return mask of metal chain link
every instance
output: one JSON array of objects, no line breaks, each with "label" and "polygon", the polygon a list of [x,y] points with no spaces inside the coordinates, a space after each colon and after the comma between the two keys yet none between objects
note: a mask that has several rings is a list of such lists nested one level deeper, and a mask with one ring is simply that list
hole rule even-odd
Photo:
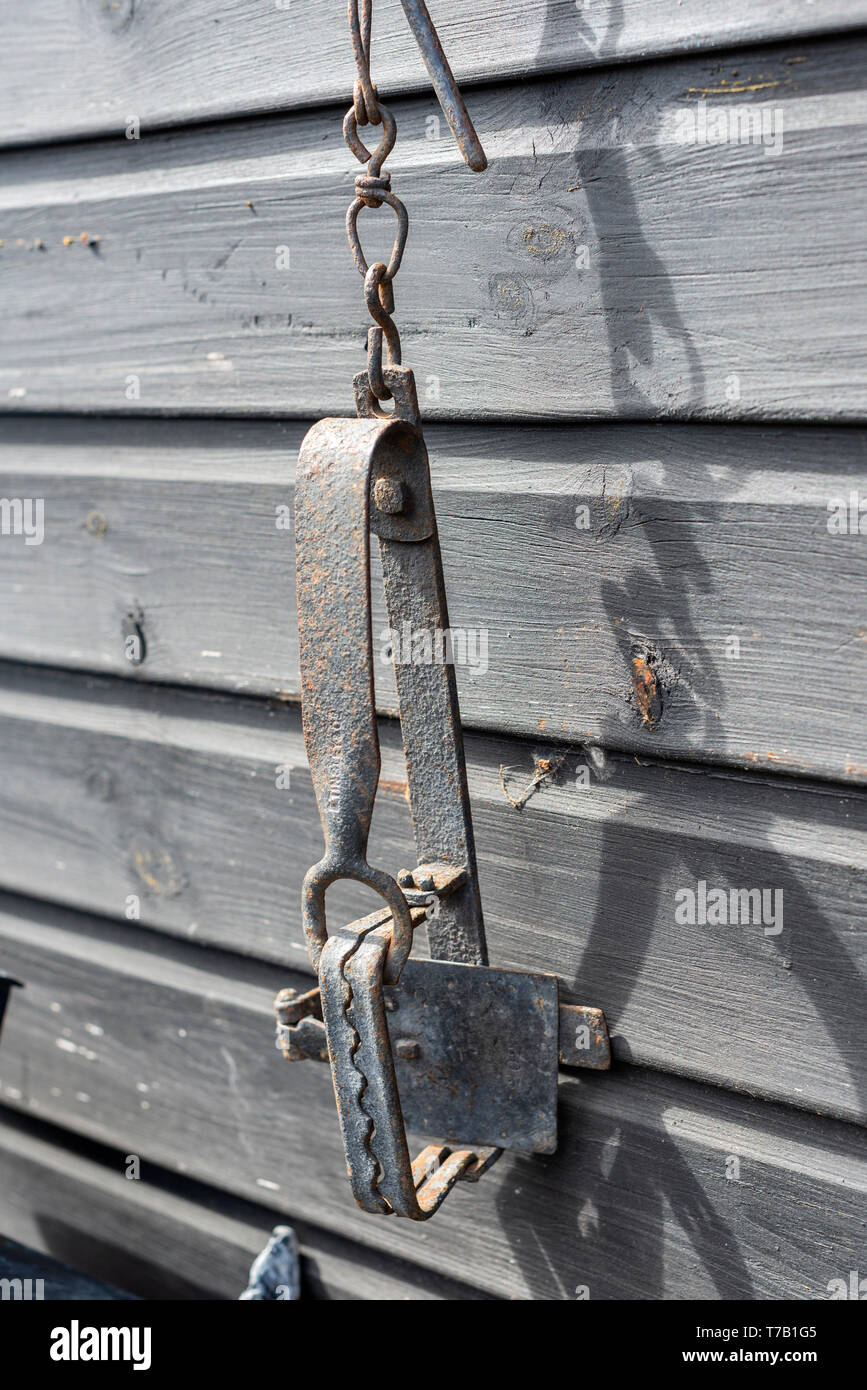
[{"label": "metal chain link", "polygon": [[[388,368],[401,365],[400,337],[393,319],[394,305],[393,281],[401,263],[408,232],[408,214],[403,202],[392,193],[390,175],[382,166],[395,144],[397,129],[393,113],[381,102],[370,72],[370,56],[373,0],[348,0],[348,20],[357,73],[353,89],[353,102],[343,122],[344,137],[353,155],[368,168],[355,179],[355,197],[347,213],[347,233],[355,264],[364,279],[366,303],[376,325],[368,330],[368,381],[372,396],[380,402],[393,396],[384,383],[382,349],[385,338]],[[416,38],[444,114],[468,167],[480,173],[488,163],[423,0],[401,0],[405,15]],[[398,219],[394,245],[388,266],[379,261],[369,266],[360,243],[357,222],[361,207],[379,209],[384,203],[390,206]],[[382,137],[372,153],[361,140],[357,130],[365,125],[382,126]]]},{"label": "metal chain link", "polygon": [[[368,376],[372,394],[379,401],[390,399],[392,394],[383,381],[383,337],[386,345],[386,367],[401,365],[401,348],[398,330],[393,318],[394,302],[393,280],[399,269],[408,233],[409,220],[405,205],[391,190],[391,177],[382,167],[395,144],[397,127],[393,113],[380,101],[370,73],[370,49],[373,0],[348,0],[349,28],[358,75],[354,85],[353,102],[344,119],[343,130],[347,145],[357,159],[368,167],[355,178],[355,197],[347,212],[347,234],[355,265],[364,279],[365,301],[376,326],[369,329],[367,342]],[[384,203],[391,207],[398,219],[395,240],[388,266],[380,261],[368,266],[361,244],[358,229],[358,216],[362,208],[379,209]],[[358,128],[365,125],[382,126],[382,136],[372,153],[358,136]]]}]

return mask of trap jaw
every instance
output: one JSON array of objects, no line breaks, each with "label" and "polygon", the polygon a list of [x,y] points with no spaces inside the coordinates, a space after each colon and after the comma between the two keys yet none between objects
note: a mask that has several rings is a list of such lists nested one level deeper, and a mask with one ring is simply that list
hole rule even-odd
[{"label": "trap jaw", "polygon": [[[304,738],[325,841],[325,855],[305,876],[301,907],[306,941],[320,987],[299,998],[287,990],[277,997],[278,1042],[289,1059],[330,1059],[351,1187],[363,1210],[423,1220],[434,1213],[458,1179],[476,1180],[506,1147],[549,1154],[555,1150],[558,1059],[604,1069],[610,1062],[607,1032],[600,1010],[560,1008],[556,976],[488,968],[454,668],[449,662],[394,663],[418,865],[395,878],[367,863],[367,843],[381,765],[374,697],[369,535],[378,536],[389,628],[435,636],[448,632],[449,623],[428,466],[412,371],[399,365],[383,369],[396,408],[384,417],[364,372],[354,379],[359,419],[326,419],[311,427],[300,448],[295,490],[297,593]],[[362,882],[382,896],[386,907],[329,936],[325,908],[326,888],[342,877]],[[447,1139],[410,1159],[406,1127]],[[414,929],[426,921],[431,961],[409,961]],[[588,1045],[569,1047],[583,1030]]]}]

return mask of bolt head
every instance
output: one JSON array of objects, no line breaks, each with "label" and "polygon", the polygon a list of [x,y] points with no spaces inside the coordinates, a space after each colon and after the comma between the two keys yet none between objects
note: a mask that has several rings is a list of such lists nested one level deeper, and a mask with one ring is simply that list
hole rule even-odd
[{"label": "bolt head", "polygon": [[378,510],[388,515],[399,515],[405,508],[405,489],[400,479],[386,477],[382,477],[376,480],[373,489],[373,501]]},{"label": "bolt head", "polygon": [[412,1060],[417,1059],[420,1055],[421,1050],[420,1045],[416,1040],[403,1038],[398,1040],[395,1047],[396,1055],[400,1058],[408,1060]]}]

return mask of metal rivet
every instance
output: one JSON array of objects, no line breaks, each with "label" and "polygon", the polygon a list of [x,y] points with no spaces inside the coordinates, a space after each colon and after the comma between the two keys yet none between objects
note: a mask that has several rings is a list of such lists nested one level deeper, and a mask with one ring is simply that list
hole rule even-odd
[{"label": "metal rivet", "polygon": [[404,510],[405,502],[405,492],[403,484],[399,478],[381,477],[374,482],[373,493],[373,500],[378,510],[389,515],[398,515]]},{"label": "metal rivet", "polygon": [[418,1058],[421,1052],[420,1044],[416,1040],[410,1039],[401,1039],[397,1041],[395,1048],[396,1055],[400,1058],[407,1060],[412,1060]]}]

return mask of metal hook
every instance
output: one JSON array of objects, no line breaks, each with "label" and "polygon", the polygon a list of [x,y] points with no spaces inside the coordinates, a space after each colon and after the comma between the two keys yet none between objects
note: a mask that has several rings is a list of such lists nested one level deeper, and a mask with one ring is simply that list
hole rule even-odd
[{"label": "metal hook", "polygon": [[406,17],[418,43],[433,86],[456,142],[467,165],[476,173],[487,169],[487,159],[451,70],[424,0],[401,0]]}]

